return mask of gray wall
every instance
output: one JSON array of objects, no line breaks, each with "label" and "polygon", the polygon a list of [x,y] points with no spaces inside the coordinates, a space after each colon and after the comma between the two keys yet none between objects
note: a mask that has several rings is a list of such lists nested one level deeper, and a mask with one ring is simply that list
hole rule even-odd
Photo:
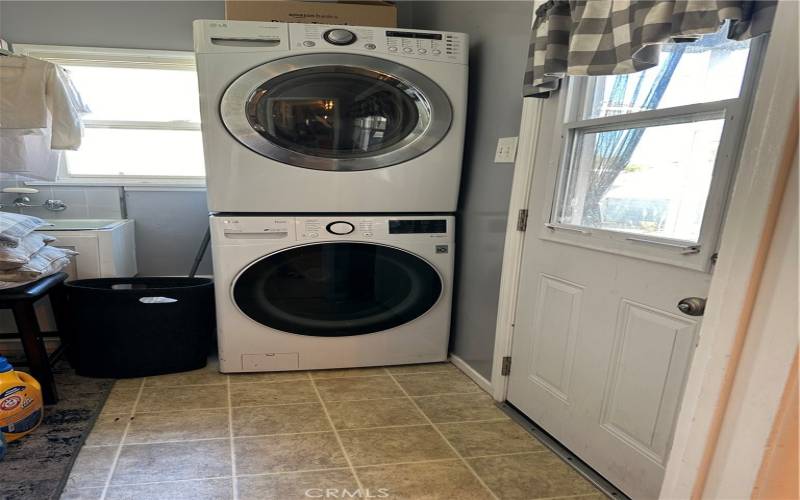
[{"label": "gray wall", "polygon": [[[167,275],[185,275],[189,271],[208,225],[208,211],[205,190],[187,191],[155,191],[125,190],[125,201],[128,218],[136,220],[137,262],[140,274],[152,276]],[[197,272],[202,275],[212,274],[210,254],[208,250]]]},{"label": "gray wall", "polygon": [[451,351],[488,379],[491,374],[492,358],[506,220],[513,172],[513,165],[493,163],[497,137],[517,136],[521,112],[521,89],[533,10],[532,2],[476,1],[442,1],[438,2],[413,2],[411,15],[414,28],[464,32],[470,35],[470,85],[463,179],[459,207],[458,266]]},{"label": "gray wall", "polygon": [[[220,1],[70,1],[41,2],[36,1],[0,1],[0,35],[12,43],[21,43],[173,50],[192,50],[192,20],[197,19],[219,19],[224,17],[224,3]],[[178,191],[125,191],[128,218],[136,219],[137,258],[140,275],[178,275],[188,272],[207,223],[207,210],[204,192]],[[204,274],[211,274],[210,260],[207,256],[198,272]]]}]

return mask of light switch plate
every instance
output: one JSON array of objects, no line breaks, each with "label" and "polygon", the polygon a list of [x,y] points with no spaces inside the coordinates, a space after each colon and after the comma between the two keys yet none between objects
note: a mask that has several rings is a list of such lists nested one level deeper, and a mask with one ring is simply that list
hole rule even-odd
[{"label": "light switch plate", "polygon": [[518,137],[514,136],[515,137],[506,137],[498,139],[497,147],[494,162],[497,163],[514,163],[517,149]]}]

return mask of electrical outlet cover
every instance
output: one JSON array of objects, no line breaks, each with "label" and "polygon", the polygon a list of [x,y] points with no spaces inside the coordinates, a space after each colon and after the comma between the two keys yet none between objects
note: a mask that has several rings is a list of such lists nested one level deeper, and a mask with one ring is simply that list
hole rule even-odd
[{"label": "electrical outlet cover", "polygon": [[518,139],[518,137],[509,137],[499,138],[498,141],[494,163],[514,163],[515,159]]}]

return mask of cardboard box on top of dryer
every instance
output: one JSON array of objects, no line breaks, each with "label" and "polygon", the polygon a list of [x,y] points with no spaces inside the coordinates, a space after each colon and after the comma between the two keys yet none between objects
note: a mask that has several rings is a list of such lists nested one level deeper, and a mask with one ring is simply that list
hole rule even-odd
[{"label": "cardboard box on top of dryer", "polygon": [[332,24],[363,26],[396,27],[397,23],[397,16],[396,7],[393,2],[379,1],[370,2],[360,1],[351,2],[341,1],[250,0],[225,0],[225,16],[227,20],[266,21],[303,23]]}]

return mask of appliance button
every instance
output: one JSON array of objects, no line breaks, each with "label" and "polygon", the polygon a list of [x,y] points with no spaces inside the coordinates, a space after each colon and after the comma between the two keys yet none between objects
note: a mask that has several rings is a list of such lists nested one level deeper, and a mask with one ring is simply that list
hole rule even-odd
[{"label": "appliance button", "polygon": [[318,237],[319,235],[319,234],[315,232],[312,232],[308,234],[309,237],[314,238]]},{"label": "appliance button", "polygon": [[326,227],[327,231],[332,234],[339,235],[348,235],[354,231],[354,227],[351,223],[343,221],[338,221],[330,223]]},{"label": "appliance button", "polygon": [[403,52],[407,53],[411,53],[412,51],[413,50],[409,47],[405,47],[403,50]]},{"label": "appliance button", "polygon": [[316,45],[314,41],[308,40],[307,40],[303,42],[303,45],[307,47],[313,47]]},{"label": "appliance button", "polygon": [[435,55],[440,55],[441,53],[441,51],[437,49],[435,49],[431,52]]},{"label": "appliance button", "polygon": [[344,29],[332,29],[327,31],[323,34],[323,38],[330,43],[336,45],[348,45],[353,43],[357,40],[355,34],[348,30]]},{"label": "appliance button", "polygon": [[426,54],[427,52],[427,50],[423,48],[419,48],[421,49],[418,49],[418,53],[422,54]]},{"label": "appliance button", "polygon": [[364,47],[369,50],[373,50],[376,49],[376,45],[371,43],[368,43],[367,45],[366,43]]},{"label": "appliance button", "polygon": [[389,48],[388,46],[388,50],[391,52],[397,52],[398,48],[394,46],[390,46]]}]

